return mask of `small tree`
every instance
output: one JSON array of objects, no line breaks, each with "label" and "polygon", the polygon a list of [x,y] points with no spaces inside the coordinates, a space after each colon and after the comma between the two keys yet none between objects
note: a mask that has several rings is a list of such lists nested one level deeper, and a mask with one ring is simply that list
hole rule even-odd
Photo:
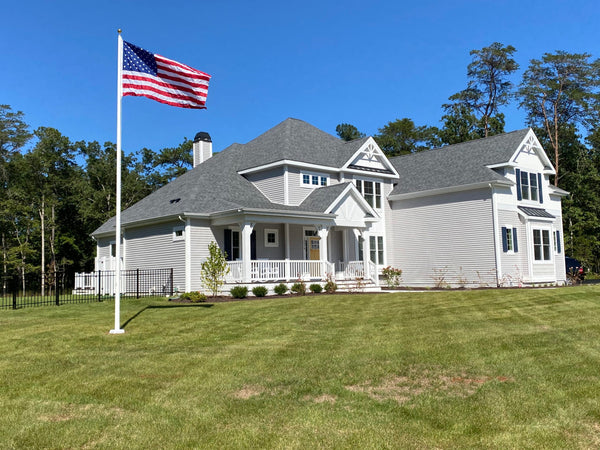
[{"label": "small tree", "polygon": [[218,246],[216,242],[212,241],[208,246],[209,256],[201,265],[201,276],[204,284],[211,292],[213,297],[217,296],[221,287],[225,284],[225,276],[229,273],[230,269],[227,264],[226,255]]}]

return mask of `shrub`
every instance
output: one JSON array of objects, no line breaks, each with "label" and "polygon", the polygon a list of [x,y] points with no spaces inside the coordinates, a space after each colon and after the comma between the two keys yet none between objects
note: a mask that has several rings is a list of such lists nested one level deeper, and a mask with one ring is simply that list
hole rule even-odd
[{"label": "shrub", "polygon": [[268,292],[268,288],[264,286],[257,286],[252,289],[252,292],[255,297],[262,297],[266,296]]},{"label": "shrub", "polygon": [[300,281],[293,284],[290,290],[294,293],[302,295],[306,295],[306,284],[301,279]]},{"label": "shrub", "polygon": [[277,295],[284,295],[287,293],[288,289],[287,285],[283,284],[285,283],[280,283],[279,285],[275,286],[274,291]]},{"label": "shrub", "polygon": [[231,296],[234,298],[240,298],[238,299],[246,298],[248,294],[248,288],[245,286],[234,286],[230,291]]},{"label": "shrub", "polygon": [[180,295],[180,299],[184,300],[188,300],[191,302],[196,303],[201,302],[205,302],[207,299],[206,295],[203,294],[197,291],[193,291],[191,292],[187,292],[183,293]]},{"label": "shrub", "polygon": [[335,293],[337,289],[337,284],[331,280],[328,280],[324,286],[324,289],[326,293],[331,294]]},{"label": "shrub", "polygon": [[382,275],[385,277],[387,286],[388,288],[398,287],[400,283],[402,272],[402,270],[395,268],[391,266],[388,266],[382,269]]},{"label": "shrub", "polygon": [[314,293],[321,293],[323,289],[321,285],[314,283],[316,284],[311,284],[309,287],[310,291]]},{"label": "shrub", "polygon": [[204,284],[211,292],[213,297],[218,295],[220,288],[225,284],[225,276],[229,273],[230,269],[227,264],[226,255],[218,246],[216,242],[212,241],[208,246],[209,254],[208,258],[201,264],[201,277]]}]

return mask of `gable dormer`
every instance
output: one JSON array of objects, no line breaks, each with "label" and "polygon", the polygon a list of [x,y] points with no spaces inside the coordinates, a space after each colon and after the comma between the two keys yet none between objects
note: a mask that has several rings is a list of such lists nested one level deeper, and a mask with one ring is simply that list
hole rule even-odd
[{"label": "gable dormer", "polygon": [[363,173],[378,174],[385,177],[392,177],[397,178],[398,174],[396,170],[379,147],[373,138],[369,137],[344,165],[341,170],[356,173]]},{"label": "gable dormer", "polygon": [[549,159],[536,136],[534,132],[530,129],[525,137],[510,159],[510,163],[514,168],[514,179],[516,186],[516,197],[519,202],[534,204],[543,204],[547,194],[549,182],[549,176],[556,173]]}]

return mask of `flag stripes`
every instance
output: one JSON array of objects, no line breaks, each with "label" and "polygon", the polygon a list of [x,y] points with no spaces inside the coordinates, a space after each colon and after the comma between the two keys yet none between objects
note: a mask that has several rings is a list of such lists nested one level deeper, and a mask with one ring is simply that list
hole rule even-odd
[{"label": "flag stripes", "polygon": [[147,51],[127,42],[123,42],[124,53],[122,79],[123,96],[144,96],[156,101],[174,106],[189,108],[204,109],[208,91],[208,86],[211,76],[184,64]]}]

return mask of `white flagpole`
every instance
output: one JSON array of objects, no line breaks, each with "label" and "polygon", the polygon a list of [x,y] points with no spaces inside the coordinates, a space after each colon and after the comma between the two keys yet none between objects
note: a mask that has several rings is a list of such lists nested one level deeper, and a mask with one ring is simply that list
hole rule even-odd
[{"label": "white flagpole", "polygon": [[115,240],[116,254],[115,283],[115,318],[114,329],[110,329],[110,334],[121,334],[126,331],[120,328],[120,301],[121,279],[121,179],[121,136],[122,96],[122,77],[123,55],[123,41],[121,35],[121,31],[119,28],[118,33],[118,85],[117,108],[117,132],[116,155],[116,223]]}]

